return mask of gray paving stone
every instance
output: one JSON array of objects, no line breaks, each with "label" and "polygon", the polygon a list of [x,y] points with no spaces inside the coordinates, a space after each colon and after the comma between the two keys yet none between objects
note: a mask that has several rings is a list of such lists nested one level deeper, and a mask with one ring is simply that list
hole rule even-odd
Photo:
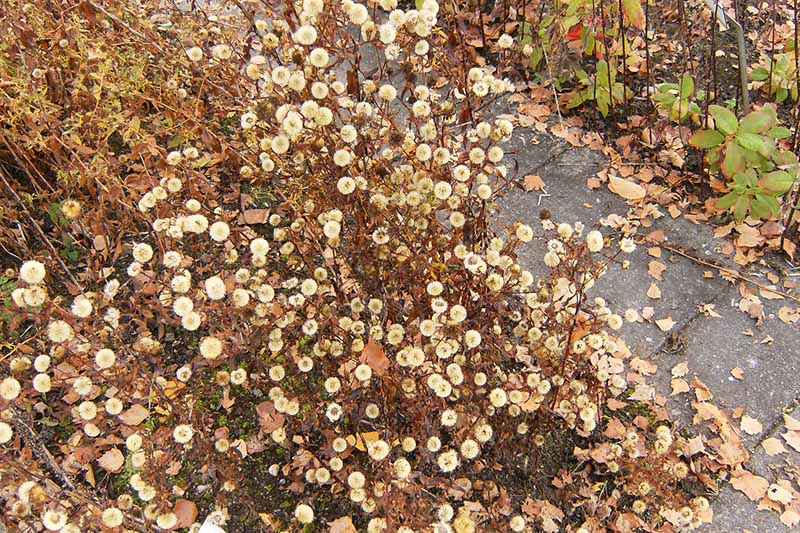
[{"label": "gray paving stone", "polygon": [[[758,443],[781,428],[782,410],[800,398],[800,326],[786,324],[775,318],[778,308],[787,302],[779,300],[763,300],[767,319],[761,325],[735,307],[740,297],[736,286],[716,276],[710,279],[703,278],[703,272],[710,269],[664,249],[659,260],[668,267],[658,283],[662,298],[653,301],[645,294],[653,279],[648,272],[649,257],[644,247],[627,256],[630,265],[625,269],[615,263],[591,291],[606,299],[613,310],[621,312],[628,308],[654,307],[656,318],[671,317],[676,323],[670,332],[663,332],[652,323],[626,324],[620,333],[637,356],[650,359],[659,366],[653,379],[660,394],[670,396],[671,367],[683,361],[689,361],[688,381],[695,374],[713,391],[715,404],[730,410],[741,405],[746,414],[759,420],[765,429],[760,435],[742,437],[753,455],[748,467],[768,479],[774,479],[770,465],[784,461],[783,457],[768,457]],[[519,163],[519,176],[538,173],[546,184],[545,191],[523,191],[518,188],[510,189],[500,201],[500,223],[520,222],[535,223],[545,208],[556,222],[582,221],[587,227],[598,227],[601,218],[613,213],[624,215],[627,210],[624,200],[605,189],[588,191],[585,181],[605,165],[604,157],[587,149],[572,148],[559,139],[518,130],[509,148]],[[727,533],[746,531],[770,533],[788,531],[775,512],[756,510],[756,504],[725,484],[712,503],[715,513],[714,523],[703,531]],[[695,224],[681,217],[673,219],[665,212],[665,216],[654,223],[652,229],[663,229],[668,243],[693,251],[701,258],[715,260],[727,266],[735,266],[730,259],[718,253],[722,241],[713,238],[714,227],[709,224]],[[520,250],[523,265],[537,275],[547,275],[548,268],[543,264],[544,242],[535,240]],[[691,421],[693,392],[669,397],[668,406],[680,425]],[[720,317],[708,316],[700,311],[704,304],[713,304]],[[730,373],[735,366],[744,369],[744,378],[739,382]],[[757,276],[761,267],[748,269]]]},{"label": "gray paving stone", "polygon": [[[656,381],[662,391],[669,391],[670,369],[681,361],[688,361],[690,376],[695,375],[708,386],[714,395],[714,402],[728,411],[741,406],[746,414],[759,420],[766,432],[782,420],[782,410],[793,403],[800,395],[800,356],[798,345],[800,338],[797,327],[777,320],[767,320],[760,326],[755,326],[755,321],[730,304],[730,300],[737,295],[735,287],[731,286],[718,298],[715,310],[721,317],[698,316],[680,332],[685,348],[679,353],[662,353],[653,357],[659,368]],[[669,405],[680,411],[684,411],[693,394],[682,394],[671,398]],[[743,435],[745,443],[751,450],[765,437],[763,433],[755,436]],[[735,366],[744,370],[744,377],[740,382],[729,373]],[[770,337],[772,342],[763,342]]]},{"label": "gray paving stone", "polygon": [[[755,503],[750,501],[744,494],[726,484],[712,504],[715,511],[715,518],[712,525],[701,530],[704,533],[752,531],[754,533],[781,533],[791,530],[780,522],[779,516],[776,512],[764,510],[758,511]],[[752,472],[765,478],[771,482],[777,479],[789,477],[779,473],[779,466],[787,464],[800,465],[800,454],[787,446],[787,453],[769,457],[761,446],[757,446],[754,450],[748,467]],[[785,431],[783,424],[778,424],[772,431],[765,434],[762,440],[770,436],[774,436],[780,439],[780,433]],[[800,417],[800,408],[795,408],[792,414],[795,418]]]}]

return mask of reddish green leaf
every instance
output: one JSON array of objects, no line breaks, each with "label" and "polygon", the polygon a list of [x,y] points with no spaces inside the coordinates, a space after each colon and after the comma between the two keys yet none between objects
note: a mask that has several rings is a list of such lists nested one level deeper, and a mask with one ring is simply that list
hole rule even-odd
[{"label": "reddish green leaf", "polygon": [[729,143],[725,148],[724,160],[722,161],[721,168],[726,177],[730,178],[744,169],[744,158],[743,149],[738,145],[734,143]]},{"label": "reddish green leaf", "polygon": [[792,186],[794,181],[791,175],[785,171],[775,171],[767,174],[763,175],[759,181],[759,187],[767,191],[781,195],[787,192]]},{"label": "reddish green leaf", "polygon": [[742,119],[739,125],[739,133],[760,133],[765,131],[776,124],[777,120],[775,116],[767,110],[772,108],[768,108],[757,111],[751,112]]}]

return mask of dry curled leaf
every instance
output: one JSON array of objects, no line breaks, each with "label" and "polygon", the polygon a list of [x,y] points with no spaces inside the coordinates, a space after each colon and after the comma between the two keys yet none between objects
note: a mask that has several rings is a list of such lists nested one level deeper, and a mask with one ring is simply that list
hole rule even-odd
[{"label": "dry curled leaf", "polygon": [[346,436],[345,439],[349,445],[360,451],[367,451],[367,445],[380,439],[378,431],[372,431],[370,432],[364,432]]},{"label": "dry curled leaf", "polygon": [[800,521],[800,512],[793,509],[787,509],[781,514],[780,518],[781,522],[788,527],[792,528],[797,525]]},{"label": "dry curled leaf", "polygon": [[671,395],[677,395],[691,391],[688,383],[685,379],[679,378],[673,378],[671,381],[671,386],[672,390]]},{"label": "dry curled leaf", "polygon": [[788,306],[784,306],[779,309],[778,313],[778,317],[785,323],[790,324],[800,321],[800,308],[792,308]]},{"label": "dry curled leaf", "polygon": [[795,431],[800,431],[800,421],[785,413],[783,416],[785,426],[788,430]]}]

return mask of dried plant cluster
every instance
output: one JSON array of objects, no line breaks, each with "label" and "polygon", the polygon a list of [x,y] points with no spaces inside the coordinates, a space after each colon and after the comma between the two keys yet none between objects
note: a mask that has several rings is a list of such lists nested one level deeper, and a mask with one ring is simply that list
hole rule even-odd
[{"label": "dried plant cluster", "polygon": [[[712,519],[707,500],[681,491],[696,467],[687,457],[685,444],[646,395],[636,396],[643,377],[627,368],[628,350],[612,332],[639,318],[635,310],[619,314],[587,292],[612,261],[634,248],[633,240],[551,220],[494,230],[493,201],[511,171],[502,147],[514,131],[509,121],[479,114],[492,99],[514,89],[487,66],[467,64],[468,54],[436,26],[442,5],[426,0],[415,9],[400,9],[393,0],[367,4],[307,0],[291,4],[206,7],[192,12],[124,4],[15,2],[2,22],[2,90],[12,99],[2,105],[4,179],[20,192],[5,209],[24,221],[39,200],[55,202],[51,225],[27,245],[13,278],[4,325],[23,339],[3,362],[0,390],[0,480],[6,525],[20,530],[79,531],[196,529],[207,514],[230,531],[276,530],[391,531],[593,531],[647,529],[690,530]],[[551,278],[537,280],[518,263],[516,249],[535,238],[544,242]],[[530,481],[554,444],[554,435],[569,443],[553,477]],[[67,235],[81,252],[76,259],[51,255],[52,238],[64,244]]]}]

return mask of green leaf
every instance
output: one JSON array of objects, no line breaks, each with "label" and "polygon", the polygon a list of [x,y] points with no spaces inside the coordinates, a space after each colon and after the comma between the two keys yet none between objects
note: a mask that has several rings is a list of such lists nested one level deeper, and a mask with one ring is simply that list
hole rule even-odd
[{"label": "green leaf", "polygon": [[743,170],[744,168],[744,156],[742,148],[738,144],[732,143],[728,143],[725,148],[724,159],[721,165],[722,170],[726,177],[730,177]]},{"label": "green leaf", "polygon": [[532,70],[536,70],[543,57],[543,48],[540,46],[535,48],[530,57],[530,67]]},{"label": "green leaf", "polygon": [[781,126],[776,126],[769,129],[765,134],[775,139],[783,139],[787,138],[791,136],[791,130],[785,127]]},{"label": "green leaf", "polygon": [[640,0],[622,0],[622,7],[623,13],[628,22],[640,30],[645,30],[645,14]]},{"label": "green leaf", "polygon": [[751,112],[741,120],[738,131],[741,133],[761,133],[774,126],[777,121],[776,117],[766,109]]},{"label": "green leaf", "polygon": [[604,118],[608,116],[610,101],[610,96],[606,93],[598,91],[598,94],[596,100],[598,108]]},{"label": "green leaf", "polygon": [[709,106],[709,111],[714,118],[717,130],[726,135],[731,135],[737,131],[738,126],[738,122],[733,112],[726,108],[721,106],[713,104]]},{"label": "green leaf", "polygon": [[51,222],[56,226],[60,225],[64,222],[66,222],[62,215],[61,204],[56,202],[54,202],[48,205],[48,215]]},{"label": "green leaf", "polygon": [[167,146],[168,149],[173,149],[179,146],[184,142],[184,138],[182,134],[178,133],[169,140]]},{"label": "green leaf", "polygon": [[680,91],[680,95],[682,98],[686,98],[692,94],[694,90],[694,83],[691,76],[688,72],[684,74],[681,83]]},{"label": "green leaf", "polygon": [[764,220],[770,217],[770,210],[768,204],[757,197],[752,199],[750,203],[750,208],[751,216],[758,220]]},{"label": "green leaf", "polygon": [[781,195],[790,190],[794,182],[793,178],[787,171],[779,170],[763,175],[758,183],[759,187],[767,191]]},{"label": "green leaf", "polygon": [[762,81],[766,80],[769,76],[769,70],[763,67],[756,67],[751,70],[750,74],[750,78],[755,81]]},{"label": "green leaf", "polygon": [[599,87],[604,87],[610,90],[609,83],[609,71],[608,64],[605,60],[601,60],[596,64],[596,69],[595,84]]},{"label": "green leaf", "polygon": [[718,146],[725,140],[725,136],[714,130],[701,130],[690,137],[689,140],[690,145],[697,148],[708,149]]},{"label": "green leaf", "polygon": [[777,199],[766,196],[756,195],[756,197],[750,201],[751,215],[760,220],[766,220],[773,216],[778,216],[780,213],[780,204]]},{"label": "green leaf", "polygon": [[660,104],[664,107],[671,107],[677,98],[676,96],[670,93],[657,93],[653,95],[653,99],[656,103]]},{"label": "green leaf", "polygon": [[747,212],[750,207],[750,202],[748,197],[744,196],[739,196],[732,209],[735,217],[739,222],[746,216]]},{"label": "green leaf", "polygon": [[729,192],[717,200],[715,205],[717,209],[730,209],[736,202],[740,195],[734,192]]},{"label": "green leaf", "polygon": [[421,10],[423,6],[424,2],[424,0],[415,0],[415,6],[417,10]]},{"label": "green leaf", "polygon": [[532,30],[531,25],[527,22],[523,22],[521,26],[521,32],[519,41],[521,45],[532,44]]},{"label": "green leaf", "polygon": [[766,156],[768,151],[768,147],[764,140],[760,135],[753,133],[741,133],[741,132],[736,135],[736,142],[745,149],[762,154]]}]

